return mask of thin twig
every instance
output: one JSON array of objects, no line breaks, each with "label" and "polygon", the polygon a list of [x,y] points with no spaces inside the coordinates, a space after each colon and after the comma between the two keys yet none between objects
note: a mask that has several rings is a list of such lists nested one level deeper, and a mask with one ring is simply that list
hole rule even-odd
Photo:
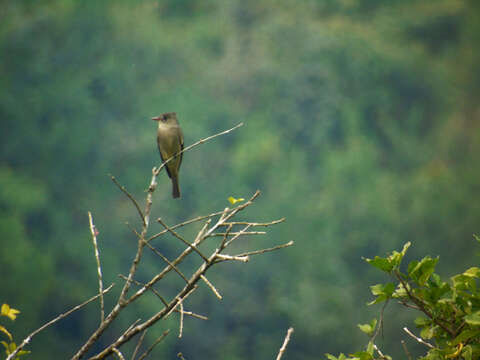
[{"label": "thin twig", "polygon": [[[193,312],[184,310],[183,313],[186,315],[194,317],[203,320],[208,320],[208,317],[203,315],[197,314]],[[165,306],[169,306],[166,300],[159,294],[157,290],[152,287],[148,289],[153,292],[161,301]],[[141,286],[145,286],[145,283],[140,282],[136,280],[131,280],[136,284]],[[129,279],[125,276],[119,273],[119,277],[124,278],[122,279],[127,280]],[[173,310],[176,312],[180,312],[181,311],[177,309]]]},{"label": "thin twig", "polygon": [[[185,315],[189,315],[189,316],[197,318],[203,320],[208,320],[208,317],[207,317],[203,315],[197,314],[190,311],[185,311],[184,309],[183,314]],[[175,312],[179,312],[181,311],[176,309]]]},{"label": "thin twig", "polygon": [[141,238],[141,235],[132,227],[127,222],[127,224],[132,231],[140,240],[144,242],[144,244],[148,247],[158,256],[165,262],[169,265],[187,282],[188,282],[188,280],[184,274],[165,256],[159,251],[149,243]]},{"label": "thin twig", "polygon": [[228,237],[233,227],[233,226],[231,223],[227,228],[222,240],[220,247],[220,249],[224,249],[225,247],[225,245],[228,239]]},{"label": "thin twig", "polygon": [[381,358],[382,359],[388,359],[378,347],[376,344],[373,344],[374,349],[375,349]]},{"label": "thin twig", "polygon": [[[194,282],[190,283],[190,281],[184,289],[189,289],[185,294],[183,290],[172,302],[175,305],[165,314],[165,318],[167,318],[172,313],[178,310],[176,309],[180,303],[182,300],[182,302],[192,294],[198,287]],[[191,287],[188,285],[193,284]]]},{"label": "thin twig", "polygon": [[[220,215],[225,211],[220,211],[207,215],[203,216],[199,216],[186,221],[175,225],[169,228],[173,230],[190,224],[196,222],[206,219],[209,219],[216,216]],[[148,242],[152,241],[154,239],[159,237],[164,234],[168,232],[169,231],[165,229],[154,235],[153,235],[146,240]]]},{"label": "thin twig", "polygon": [[140,356],[138,360],[142,360],[146,358],[157,344],[161,342],[168,334],[170,330],[166,330],[148,349]]},{"label": "thin twig", "polygon": [[109,175],[111,179],[117,186],[133,203],[141,219],[144,226],[146,225],[145,216],[140,208],[140,207],[138,203],[132,195],[128,192],[124,186],[119,183],[113,175],[109,174]]},{"label": "thin twig", "polygon": [[418,337],[411,332],[407,327],[404,327],[403,329],[407,334],[413,338],[418,342],[423,344],[432,349],[434,349],[434,346],[429,343],[424,341],[424,340],[419,337]]},{"label": "thin twig", "polygon": [[[168,304],[164,298],[159,294],[157,290],[156,290],[152,287],[150,287],[149,290],[153,292],[162,302],[165,306],[168,306]],[[134,279],[130,280],[137,285],[144,287],[146,284],[141,282]],[[124,276],[123,274],[119,274],[118,276],[127,281],[129,281],[128,277]]]},{"label": "thin twig", "polygon": [[176,157],[185,152],[193,148],[210,140],[219,136],[227,134],[240,127],[243,126],[243,123],[240,123],[230,129],[216,134],[200,140],[195,143],[188,146],[165,161],[156,169],[156,174],[157,176],[164,166],[165,166],[172,160]]},{"label": "thin twig", "polygon": [[230,222],[222,224],[225,226],[232,225],[245,225],[258,226],[262,226],[266,227],[280,223],[285,221],[286,218],[283,218],[269,222],[259,223],[254,222],[238,221]]},{"label": "thin twig", "polygon": [[168,265],[172,267],[175,272],[187,282],[188,282],[188,280],[184,274],[166,257],[154,247],[150,244],[146,242],[145,243],[157,256],[161,257],[163,261],[167,263]]},{"label": "thin twig", "polygon": [[227,247],[237,239],[248,231],[246,230],[248,229],[252,226],[251,225],[247,225],[239,232],[237,232],[237,234],[228,240],[223,243],[222,241],[222,247],[225,248]]},{"label": "thin twig", "polygon": [[167,230],[175,237],[180,240],[186,245],[193,249],[196,253],[200,255],[204,261],[208,261],[207,257],[204,256],[197,248],[194,244],[192,244],[186,240],[176,232],[169,227],[169,226],[165,224],[161,218],[158,218],[157,221]]},{"label": "thin twig", "polygon": [[222,254],[217,254],[216,257],[219,261],[217,261],[217,262],[229,260],[245,262],[245,263],[249,261],[249,256],[233,256]]},{"label": "thin twig", "polygon": [[291,326],[288,330],[284,340],[283,344],[280,349],[276,358],[276,360],[280,360],[282,358],[283,354],[285,351],[290,340],[291,334],[292,334],[294,330]]},{"label": "thin twig", "polygon": [[405,290],[409,298],[419,307],[421,312],[425,313],[429,318],[444,330],[453,337],[456,337],[456,333],[440,321],[440,319],[436,318],[427,307],[423,300],[414,296],[410,290],[409,290],[408,285],[404,280],[398,270],[394,272],[396,277],[400,282]]},{"label": "thin twig", "polygon": [[212,291],[219,300],[222,300],[222,296],[221,295],[218,291],[203,274],[200,277],[207,285]]},{"label": "thin twig", "polygon": [[404,340],[401,340],[401,343],[404,350],[409,360],[413,360],[413,359],[408,349]]},{"label": "thin twig", "polygon": [[294,243],[293,241],[289,241],[288,243],[283,244],[270,248],[263,249],[254,251],[247,252],[235,255],[236,257],[240,257],[253,255],[262,254],[266,252],[269,252],[277,250],[283,248],[288,247],[293,245]]},{"label": "thin twig", "polygon": [[89,223],[92,240],[94,248],[95,256],[97,267],[97,272],[99,285],[100,305],[100,322],[103,323],[105,318],[104,302],[103,291],[103,279],[100,259],[98,247],[97,242],[97,237],[98,231],[93,223],[93,219],[92,215],[90,211],[88,211]]},{"label": "thin twig", "polygon": [[140,348],[146,334],[148,330],[149,329],[145,329],[140,336],[136,346],[132,355],[131,360],[135,360],[137,354]]},{"label": "thin twig", "polygon": [[[130,288],[142,256],[146,240],[145,238],[147,233],[150,221],[150,213],[153,201],[153,194],[157,185],[156,178],[163,167],[175,157],[172,157],[163,163],[158,169],[154,167],[152,170],[152,177],[147,191],[145,210],[142,212],[137,202],[128,192],[124,187],[119,186],[120,190],[133,202],[142,219],[143,224],[138,243],[136,253],[130,267],[126,282],[124,284],[116,304],[100,326],[93,332],[87,340],[73,356],[71,360],[78,360],[85,354],[107,329],[125,307],[134,301],[164,276],[174,268],[169,264],[163,271],[152,278],[148,283],[128,299],[127,294]],[[112,348],[121,346],[133,336],[149,327],[165,315],[165,313],[176,306],[178,298],[171,302],[161,311],[144,323],[135,327],[132,331],[124,334],[100,353],[93,357],[99,359],[112,353]],[[229,133],[244,124],[240,124],[232,128],[200,140],[193,144],[183,149],[182,152],[189,150],[198,145],[206,142],[218,136]],[[193,250],[189,246],[172,264],[176,266]],[[178,294],[182,297],[188,294],[198,280],[196,277],[194,283],[190,283]],[[242,210],[242,205],[232,211],[232,214]]]},{"label": "thin twig", "polygon": [[[31,340],[37,334],[58,321],[68,316],[72,313],[80,309],[89,303],[97,299],[101,294],[97,294],[84,302],[74,307],[66,312],[59,315],[55,318],[40,327],[27,336],[22,342],[5,360],[10,360],[15,359],[18,352],[22,350]],[[104,294],[111,290],[114,284],[112,284],[101,293]]]},{"label": "thin twig", "polygon": [[[384,315],[384,311],[389,301],[389,299],[387,299],[383,305],[380,314],[380,318],[375,332],[371,339],[372,343],[376,338],[381,330],[383,330],[383,324]],[[383,335],[383,331],[382,332],[382,337]]]},{"label": "thin twig", "polygon": [[139,317],[138,319],[133,322],[124,332],[125,333],[127,333],[137,325],[141,320]]},{"label": "thin twig", "polygon": [[183,330],[184,311],[183,306],[183,301],[181,300],[179,301],[180,313],[180,319],[179,334],[178,338],[182,338]]},{"label": "thin twig", "polygon": [[125,360],[124,356],[123,355],[117,348],[113,348],[113,352],[117,355],[120,360]]},{"label": "thin twig", "polygon": [[[214,236],[218,237],[223,236],[221,237],[228,236],[233,236],[238,234],[238,232],[231,232],[227,233],[213,233],[209,236],[216,237]],[[267,233],[264,231],[250,231],[252,232],[247,232],[241,234],[243,235],[264,235]]]}]

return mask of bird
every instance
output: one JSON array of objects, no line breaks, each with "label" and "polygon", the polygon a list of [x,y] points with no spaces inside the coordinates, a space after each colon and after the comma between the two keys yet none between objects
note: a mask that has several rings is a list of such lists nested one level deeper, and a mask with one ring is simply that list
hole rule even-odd
[{"label": "bird", "polygon": [[173,198],[180,198],[179,179],[179,171],[182,160],[184,144],[183,134],[178,122],[177,117],[175,112],[169,112],[152,118],[153,120],[158,122],[157,137],[157,142],[160,155],[163,162],[164,162],[174,156],[176,156],[165,165],[167,173],[172,182],[172,194]]}]

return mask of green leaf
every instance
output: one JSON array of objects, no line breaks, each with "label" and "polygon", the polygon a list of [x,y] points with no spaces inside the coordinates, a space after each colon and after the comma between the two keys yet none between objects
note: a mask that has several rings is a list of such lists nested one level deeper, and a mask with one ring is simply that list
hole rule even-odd
[{"label": "green leaf", "polygon": [[17,357],[29,354],[31,353],[31,351],[25,350],[21,350],[17,353]]},{"label": "green leaf", "polygon": [[480,237],[475,234],[473,234],[473,236],[475,239],[476,240],[479,242],[480,242]]},{"label": "green leaf", "polygon": [[408,296],[407,293],[406,289],[404,288],[403,284],[399,283],[397,287],[392,295],[393,298],[403,298]]},{"label": "green leaf", "polygon": [[480,325],[480,311],[476,311],[476,312],[465,316],[464,318],[465,322],[469,324],[470,325]]},{"label": "green leaf", "polygon": [[1,325],[0,326],[0,332],[2,332],[8,336],[11,342],[13,340],[12,335],[8,332],[6,328]]},{"label": "green leaf", "polygon": [[369,341],[369,342],[367,346],[366,352],[370,354],[373,358],[374,346],[374,345],[372,341]]},{"label": "green leaf", "polygon": [[439,259],[438,257],[433,259],[429,256],[424,258],[414,266],[409,266],[409,276],[414,280],[420,285],[423,286],[427,281],[433,273],[436,265]]},{"label": "green leaf", "polygon": [[373,336],[374,333],[376,328],[377,323],[377,319],[374,318],[369,324],[358,324],[359,329],[363,332],[367,334],[369,336]]},{"label": "green leaf", "polygon": [[371,289],[372,294],[377,297],[376,299],[371,302],[368,303],[368,305],[372,305],[386,300],[392,297],[392,295],[395,289],[395,284],[391,283],[388,283],[384,285],[382,284],[377,284],[370,287]]},{"label": "green leaf", "polygon": [[228,196],[228,201],[233,205],[234,205],[239,202],[241,202],[245,200],[244,198],[238,198],[238,199],[231,196],[229,198]]},{"label": "green leaf", "polygon": [[477,329],[477,330],[468,329],[463,331],[452,341],[452,345],[457,345],[464,342],[469,339],[474,338],[480,335],[480,330]]},{"label": "green leaf", "polygon": [[408,243],[404,244],[404,246],[401,252],[401,253],[403,257],[406,253],[406,252],[411,245],[411,242],[406,242]]},{"label": "green leaf", "polygon": [[431,324],[431,320],[427,318],[423,317],[417,317],[414,322],[417,327],[421,327],[426,326],[430,324]]},{"label": "green leaf", "polygon": [[465,275],[471,277],[480,278],[480,268],[476,267],[471,267],[463,273]]},{"label": "green leaf", "polygon": [[463,348],[462,353],[461,353],[464,360],[472,360],[472,356],[473,352],[472,347],[469,345],[468,345]]},{"label": "green leaf", "polygon": [[20,311],[16,309],[11,308],[8,304],[3,304],[1,307],[0,313],[1,315],[9,317],[11,320],[15,320],[18,313],[20,313]]},{"label": "green leaf", "polygon": [[372,360],[373,358],[373,356],[366,351],[362,351],[358,352],[354,352],[356,353],[350,355],[352,358],[352,360],[354,359],[363,360]]},{"label": "green leaf", "polygon": [[434,337],[436,328],[438,327],[434,326],[426,326],[421,330],[420,335],[420,337],[424,339],[430,339]]},{"label": "green leaf", "polygon": [[407,272],[408,276],[412,277],[411,276],[413,275],[411,275],[415,268],[418,266],[419,262],[416,260],[414,260],[410,262],[407,268]]},{"label": "green leaf", "polygon": [[337,357],[334,356],[328,353],[325,353],[326,357],[330,360],[345,360],[347,359],[345,355],[342,353]]},{"label": "green leaf", "polygon": [[368,263],[377,268],[385,272],[390,272],[393,270],[393,266],[390,260],[386,258],[382,258],[376,255],[374,259],[365,259]]}]

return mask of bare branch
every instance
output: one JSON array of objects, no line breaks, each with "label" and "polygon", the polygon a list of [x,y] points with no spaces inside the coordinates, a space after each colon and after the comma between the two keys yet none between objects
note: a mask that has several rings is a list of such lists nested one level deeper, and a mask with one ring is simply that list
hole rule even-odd
[{"label": "bare branch", "polygon": [[179,334],[178,338],[182,338],[183,330],[184,311],[183,305],[183,301],[181,300],[179,301],[180,311],[180,319]]},{"label": "bare branch", "polygon": [[168,334],[170,330],[166,330],[150,347],[150,348],[141,355],[138,360],[142,360],[146,358],[151,352],[155,346],[163,340]]},{"label": "bare branch", "polygon": [[118,182],[114,176],[110,174],[111,175],[109,175],[111,179],[117,186],[132,202],[137,210],[138,213],[141,219],[144,226],[146,225],[145,218],[145,216],[140,208],[139,204],[138,203],[132,195],[127,191],[125,187]]},{"label": "bare branch", "polygon": [[285,221],[286,219],[287,218],[283,218],[269,222],[259,223],[253,222],[239,221],[229,222],[222,225],[226,226],[231,224],[234,225],[242,225],[261,226],[266,227],[280,223]]},{"label": "bare branch", "polygon": [[[145,238],[149,227],[150,213],[152,207],[153,195],[157,185],[156,178],[161,170],[172,158],[166,160],[159,168],[152,168],[152,177],[147,192],[145,210],[142,212],[138,203],[132,195],[112,176],[112,180],[120,189],[133,203],[142,220],[142,229],[139,234],[135,231],[138,238],[137,250],[133,260],[126,280],[116,304],[97,329],[93,332],[89,338],[76,353],[71,360],[79,360],[91,347],[116,318],[125,307],[134,301],[172,270],[178,270],[177,265],[189,254],[194,250],[198,252],[205,262],[206,266],[202,267],[201,273],[195,273],[193,277],[179,294],[158,313],[145,322],[127,331],[123,334],[113,343],[94,357],[99,359],[112,353],[114,348],[118,348],[133,336],[149,327],[161,318],[175,309],[179,300],[183,299],[191,293],[196,287],[196,283],[200,279],[199,275],[206,271],[212,264],[206,262],[209,260],[198,251],[195,247],[197,242],[193,246],[187,242],[188,248],[174,261],[168,263],[164,270],[155,276],[145,285],[129,298],[127,298],[127,294],[131,286],[134,281],[134,277],[142,257],[144,247],[147,242]],[[198,145],[217,137],[229,133],[244,124],[239,124],[230,129],[200,140],[182,150],[182,152],[188,151]],[[258,196],[259,192],[257,192],[248,203],[240,206],[232,210],[230,215],[232,216],[246,207]],[[209,231],[213,232],[217,229],[218,225],[211,228]],[[224,212],[221,212],[223,222],[228,216],[224,218]],[[205,237],[198,238],[198,245]],[[175,156],[179,156],[178,152]]]},{"label": "bare branch", "polygon": [[269,248],[253,251],[237,254],[236,257],[240,257],[253,255],[262,254],[264,253],[273,251],[278,250],[282,248],[288,247],[293,245],[295,243],[292,241],[288,241],[290,242],[270,248]]},{"label": "bare branch", "polygon": [[215,138],[219,136],[225,135],[229,133],[242,126],[243,126],[243,123],[240,123],[230,129],[216,134],[200,140],[186,147],[181,151],[177,153],[162,163],[161,166],[156,169],[156,174],[154,175],[158,175],[161,170],[174,158],[183,153],[197,146]]},{"label": "bare branch", "polygon": [[413,359],[408,349],[404,340],[401,340],[401,343],[404,350],[409,360],[413,360]]},{"label": "bare branch", "polygon": [[103,279],[101,266],[99,252],[97,242],[97,237],[98,231],[93,223],[93,219],[92,215],[90,211],[88,211],[89,223],[91,235],[95,253],[95,257],[97,265],[97,271],[99,284],[100,306],[100,323],[103,323],[105,316],[104,304],[103,291]]},{"label": "bare branch", "polygon": [[[183,311],[184,316],[185,315],[189,315],[189,316],[197,318],[203,320],[208,320],[208,317],[207,317],[203,315],[197,314],[190,311]],[[179,310],[176,310],[174,311],[179,312]]]},{"label": "bare branch", "polygon": [[199,276],[201,277],[201,278],[207,285],[212,291],[219,300],[222,300],[222,297],[218,291],[203,274]]},{"label": "bare branch", "polygon": [[193,249],[196,253],[200,255],[204,261],[208,261],[208,259],[199,251],[195,245],[190,243],[177,233],[166,225],[162,220],[163,219],[159,218],[156,220],[167,230],[175,237],[180,240],[186,245]]},{"label": "bare branch", "polygon": [[276,360],[280,360],[282,357],[290,340],[291,334],[292,334],[294,330],[291,326],[288,330],[283,343],[276,358]]},{"label": "bare branch", "polygon": [[127,224],[138,238],[148,247],[158,256],[165,262],[169,265],[187,282],[188,282],[188,280],[185,276],[174,264],[169,261],[167,257],[166,257],[159,251],[149,243],[141,238],[141,235],[133,228],[127,223]]},{"label": "bare branch", "polygon": [[376,350],[379,355],[381,359],[388,359],[378,347],[376,344],[373,344],[373,348]]},{"label": "bare branch", "polygon": [[84,302],[61,314],[34,331],[25,338],[22,342],[5,360],[10,360],[15,359],[17,354],[30,342],[33,337],[48,327],[52,325],[58,321],[68,316],[72,313],[80,309],[89,303],[97,299],[102,294],[104,294],[110,291],[115,284],[111,284],[110,286],[106,288],[103,292],[92,297]]},{"label": "bare branch", "polygon": [[234,236],[228,240],[222,243],[223,248],[224,248],[228,247],[231,243],[247,232],[246,230],[250,228],[252,226],[250,225],[246,225],[243,229]]},{"label": "bare branch", "polygon": [[177,307],[181,301],[183,301],[191,295],[198,287],[196,284],[197,281],[191,281],[177,296],[171,303],[172,304],[173,302],[173,307],[165,314],[165,318],[167,318],[171,313],[175,312]]},{"label": "bare branch", "polygon": [[146,334],[148,330],[149,329],[145,329],[140,336],[136,346],[132,355],[131,360],[135,360],[137,354],[140,348]]},{"label": "bare branch", "polygon": [[409,289],[408,285],[402,277],[397,269],[394,273],[395,277],[399,280],[406,292],[410,300],[418,306],[420,311],[421,311],[425,314],[434,322],[453,337],[457,337],[456,336],[455,332],[444,324],[442,323],[442,319],[435,317],[429,309],[427,305],[422,299],[415,296]]},{"label": "bare branch", "polygon": [[125,360],[124,356],[123,355],[117,348],[113,348],[113,352],[117,355],[120,360]]},{"label": "bare branch", "polygon": [[418,337],[411,332],[407,327],[404,327],[403,329],[407,334],[413,338],[418,342],[425,345],[430,348],[433,349],[434,349],[434,346],[429,343],[424,341],[424,340],[419,337]]},{"label": "bare branch", "polygon": [[245,263],[249,261],[249,257],[247,256],[233,256],[221,254],[217,254],[215,258],[220,260],[216,262],[231,260],[245,262]]},{"label": "bare branch", "polygon": [[[186,221],[175,225],[169,228],[173,230],[186,225],[206,219],[208,219],[222,214],[225,211],[220,211],[208,215],[202,216],[197,217]],[[154,239],[159,237],[164,234],[168,232],[169,231],[165,229],[147,239],[147,243]]]},{"label": "bare branch", "polygon": [[[218,237],[222,236],[223,237],[228,236],[232,236],[240,234],[237,232],[226,232],[224,233],[213,233],[209,236],[216,237]],[[264,235],[267,233],[264,231],[249,231],[251,232],[245,232],[241,234],[243,235]]]}]

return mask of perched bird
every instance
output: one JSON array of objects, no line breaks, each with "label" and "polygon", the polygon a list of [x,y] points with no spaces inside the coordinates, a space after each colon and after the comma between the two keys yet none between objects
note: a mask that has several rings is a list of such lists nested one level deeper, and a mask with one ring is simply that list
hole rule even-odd
[{"label": "perched bird", "polygon": [[[163,162],[182,151],[184,147],[183,135],[176,116],[176,112],[169,112],[153,118],[151,120],[158,121],[157,142],[161,158]],[[171,179],[172,183],[172,194],[173,198],[180,198],[180,192],[178,179],[179,175],[179,170],[182,160],[182,152],[166,164],[166,168],[168,175]]]}]

